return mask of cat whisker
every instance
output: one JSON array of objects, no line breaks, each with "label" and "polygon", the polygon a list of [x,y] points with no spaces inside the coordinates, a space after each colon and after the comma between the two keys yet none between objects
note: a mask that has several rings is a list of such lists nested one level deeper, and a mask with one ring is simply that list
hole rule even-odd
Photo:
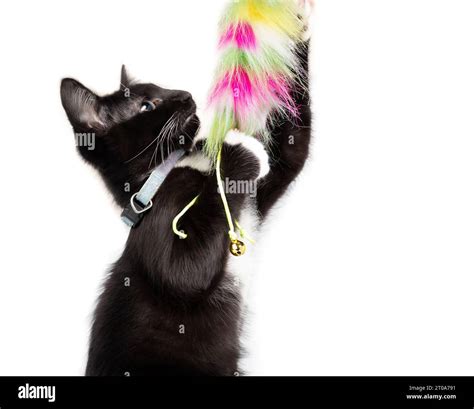
[{"label": "cat whisker", "polygon": [[136,155],[124,162],[126,164],[132,161],[137,158],[145,152],[148,148],[152,146],[159,137],[158,135],[154,140],[141,151]]},{"label": "cat whisker", "polygon": [[170,143],[172,139],[171,139],[172,137],[176,132],[178,130],[180,121],[179,120],[179,116],[174,123],[170,131],[167,136],[167,148],[168,152],[167,153],[169,157],[170,153]]},{"label": "cat whisker", "polygon": [[160,132],[155,139],[151,142],[143,149],[137,154],[123,163],[127,164],[140,156],[150,148],[154,143],[160,139],[163,131],[171,120],[173,119],[174,113],[168,120],[163,127]]},{"label": "cat whisker", "polygon": [[[159,137],[156,142],[155,150],[153,156],[155,168],[157,166],[158,150],[160,146],[161,158],[163,162],[164,160],[163,142],[170,139],[170,135],[172,135],[174,129],[175,129],[178,118],[175,112],[165,124],[160,132]],[[169,147],[168,145],[168,156],[169,154]],[[149,166],[151,168],[151,160]]]},{"label": "cat whisker", "polygon": [[[167,146],[166,152],[168,157],[176,148],[175,144],[172,139],[183,126],[183,120],[182,116],[175,112],[171,116],[164,124],[156,138],[136,155],[124,162],[129,163],[143,154],[151,147],[156,145],[152,154],[148,166],[149,170],[152,166],[157,167],[158,153],[158,149],[160,149],[161,156],[161,160],[164,161],[165,157],[164,147],[163,146],[165,142]],[[190,121],[190,118],[185,119]]]}]

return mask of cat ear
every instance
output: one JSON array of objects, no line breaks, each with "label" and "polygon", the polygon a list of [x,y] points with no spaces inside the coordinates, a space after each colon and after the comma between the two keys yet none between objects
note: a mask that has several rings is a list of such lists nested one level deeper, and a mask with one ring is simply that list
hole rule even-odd
[{"label": "cat ear", "polygon": [[99,130],[105,128],[105,123],[100,119],[99,108],[100,106],[99,97],[94,93],[76,80],[70,78],[62,79],[61,86],[61,98],[62,104],[73,127],[78,127]]},{"label": "cat ear", "polygon": [[122,65],[121,72],[120,89],[123,90],[129,87],[131,84],[133,80],[132,79],[129,75],[125,66],[126,65]]}]

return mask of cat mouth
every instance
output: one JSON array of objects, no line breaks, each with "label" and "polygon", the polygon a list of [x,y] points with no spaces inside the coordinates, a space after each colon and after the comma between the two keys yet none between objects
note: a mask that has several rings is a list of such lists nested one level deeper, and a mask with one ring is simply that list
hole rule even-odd
[{"label": "cat mouth", "polygon": [[186,117],[186,118],[184,122],[183,126],[186,126],[190,121],[195,119],[196,117],[197,119],[195,112],[194,112],[190,114]]},{"label": "cat mouth", "polygon": [[196,114],[196,110],[195,106],[191,113],[186,114],[181,128],[181,133],[192,141],[198,132],[200,127],[200,121],[197,115]]},{"label": "cat mouth", "polygon": [[183,127],[184,127],[191,121],[196,118],[197,118],[196,115],[197,107],[195,102],[193,100],[192,103],[189,109],[185,111],[183,115],[182,115],[184,119]]}]

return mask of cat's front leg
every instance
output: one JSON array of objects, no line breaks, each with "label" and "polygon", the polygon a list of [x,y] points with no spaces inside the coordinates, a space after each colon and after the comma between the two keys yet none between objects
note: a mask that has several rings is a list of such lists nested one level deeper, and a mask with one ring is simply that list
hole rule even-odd
[{"label": "cat's front leg", "polygon": [[263,145],[255,138],[237,130],[230,130],[227,134],[222,151],[222,161],[221,165],[223,177],[228,177],[236,181],[256,181],[266,176],[270,170],[269,163],[269,157]]},{"label": "cat's front leg", "polygon": [[[145,223],[136,230],[141,230],[140,237],[147,237],[147,229],[159,229],[162,233],[162,241],[149,256],[150,268],[160,273],[160,281],[165,285],[188,292],[199,292],[207,290],[222,278],[226,261],[229,256],[229,230],[222,200],[219,191],[215,172],[211,170],[212,166],[203,153],[198,151],[186,158],[169,174],[160,191],[166,193],[158,198],[156,205],[161,206],[160,211],[154,214],[153,224]],[[262,144],[255,139],[237,131],[230,131],[222,148],[221,165],[221,175],[228,204],[234,218],[238,218],[245,203],[246,198],[252,195],[252,191],[245,189],[229,189],[230,186],[248,186],[266,175],[269,170],[268,157]],[[172,231],[171,227],[173,219],[197,196],[197,200],[179,220],[177,228],[186,234],[186,238],[181,238]]]},{"label": "cat's front leg", "polygon": [[308,157],[311,137],[312,114],[310,105],[308,61],[309,41],[300,43],[297,47],[301,71],[299,81],[293,84],[292,93],[295,104],[299,109],[299,115],[297,119],[290,120],[283,118],[279,121],[275,121],[271,134],[271,141],[269,145],[271,160],[271,169],[267,177],[259,184],[258,195],[258,208],[260,213],[264,218],[275,203],[285,192],[301,171]]}]

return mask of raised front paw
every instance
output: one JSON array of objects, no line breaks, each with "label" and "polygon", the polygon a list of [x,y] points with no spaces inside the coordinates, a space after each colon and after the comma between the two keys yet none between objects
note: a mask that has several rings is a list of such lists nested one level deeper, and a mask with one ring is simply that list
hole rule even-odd
[{"label": "raised front paw", "polygon": [[270,170],[269,163],[269,157],[262,143],[255,138],[237,130],[232,130],[227,133],[225,140],[222,153],[223,157],[222,166],[224,173],[234,179],[253,180],[260,179],[266,176]]}]

